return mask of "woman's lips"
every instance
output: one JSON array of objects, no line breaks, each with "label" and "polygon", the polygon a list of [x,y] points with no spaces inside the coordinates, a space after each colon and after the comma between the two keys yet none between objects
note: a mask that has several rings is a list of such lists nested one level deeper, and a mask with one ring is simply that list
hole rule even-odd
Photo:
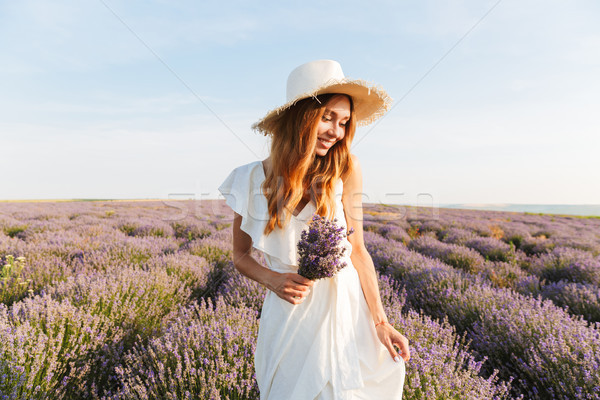
[{"label": "woman's lips", "polygon": [[324,140],[319,138],[319,140],[324,146],[328,148],[332,146],[335,143],[333,142],[326,141]]}]

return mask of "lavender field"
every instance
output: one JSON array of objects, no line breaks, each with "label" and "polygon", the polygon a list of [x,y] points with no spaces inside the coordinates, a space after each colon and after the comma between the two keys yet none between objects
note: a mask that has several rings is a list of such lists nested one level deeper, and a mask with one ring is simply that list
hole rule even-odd
[{"label": "lavender field", "polygon": [[[231,211],[222,201],[181,202],[179,207],[161,202],[105,202],[0,203],[0,399],[259,399],[252,362],[264,289],[237,273],[231,262]],[[381,293],[390,320],[411,342],[411,358],[408,365],[403,399],[600,399],[600,219],[487,211],[440,209],[437,214],[426,208],[401,208],[365,204],[365,240],[378,271]]]}]

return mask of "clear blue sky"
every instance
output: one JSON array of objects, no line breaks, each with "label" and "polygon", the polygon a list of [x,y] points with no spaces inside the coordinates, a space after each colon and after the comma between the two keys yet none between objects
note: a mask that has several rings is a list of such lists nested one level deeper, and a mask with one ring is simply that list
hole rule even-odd
[{"label": "clear blue sky", "polygon": [[1,1],[0,8],[0,145],[3,169],[0,188],[0,199],[115,198],[166,198],[175,193],[193,193],[196,199],[219,198],[217,187],[234,167],[268,156],[269,140],[250,130],[250,125],[284,100],[287,74],[299,64],[316,59],[338,59],[347,76],[381,84],[395,100],[393,109],[377,126],[359,129],[353,151],[363,163],[365,202],[392,202],[406,204],[493,203],[600,204],[600,24],[600,3],[593,1],[459,1],[231,2],[98,0],[86,1]]}]

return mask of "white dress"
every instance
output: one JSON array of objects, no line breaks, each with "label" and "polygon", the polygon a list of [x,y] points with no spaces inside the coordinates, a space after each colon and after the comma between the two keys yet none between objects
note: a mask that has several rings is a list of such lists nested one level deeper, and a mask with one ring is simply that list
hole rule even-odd
[{"label": "white dress", "polygon": [[[356,400],[401,400],[405,376],[405,365],[402,357],[398,363],[394,362],[386,348],[378,339],[373,320],[362,290],[357,272],[350,259],[352,245],[344,238],[346,267],[339,271],[334,277],[315,281],[310,293],[300,305],[294,305],[282,299],[269,289],[263,303],[254,360],[256,375],[261,400]],[[311,200],[297,216],[292,216],[288,226],[264,235],[263,230],[268,220],[267,200],[260,187],[265,178],[262,161],[255,161],[234,169],[219,188],[229,206],[242,217],[241,229],[252,238],[253,247],[263,252],[268,268],[280,272],[297,272],[297,243],[316,210]],[[347,227],[341,200],[343,185],[340,179],[336,187],[336,216],[339,225]]]}]

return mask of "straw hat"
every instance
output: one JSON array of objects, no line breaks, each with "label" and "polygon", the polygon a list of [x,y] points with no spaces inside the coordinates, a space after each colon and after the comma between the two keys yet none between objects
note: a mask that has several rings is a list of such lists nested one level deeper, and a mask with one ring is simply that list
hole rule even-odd
[{"label": "straw hat", "polygon": [[347,94],[352,98],[355,112],[355,119],[358,126],[368,125],[379,118],[389,110],[392,100],[382,88],[361,80],[351,80],[346,78],[339,63],[332,60],[319,60],[306,63],[294,69],[290,74],[287,81],[286,102],[285,104],[269,112],[264,118],[252,125],[252,129],[256,130],[265,134],[272,134],[270,122],[278,115],[288,109],[300,100],[310,97],[315,97],[320,94],[333,93]]}]

